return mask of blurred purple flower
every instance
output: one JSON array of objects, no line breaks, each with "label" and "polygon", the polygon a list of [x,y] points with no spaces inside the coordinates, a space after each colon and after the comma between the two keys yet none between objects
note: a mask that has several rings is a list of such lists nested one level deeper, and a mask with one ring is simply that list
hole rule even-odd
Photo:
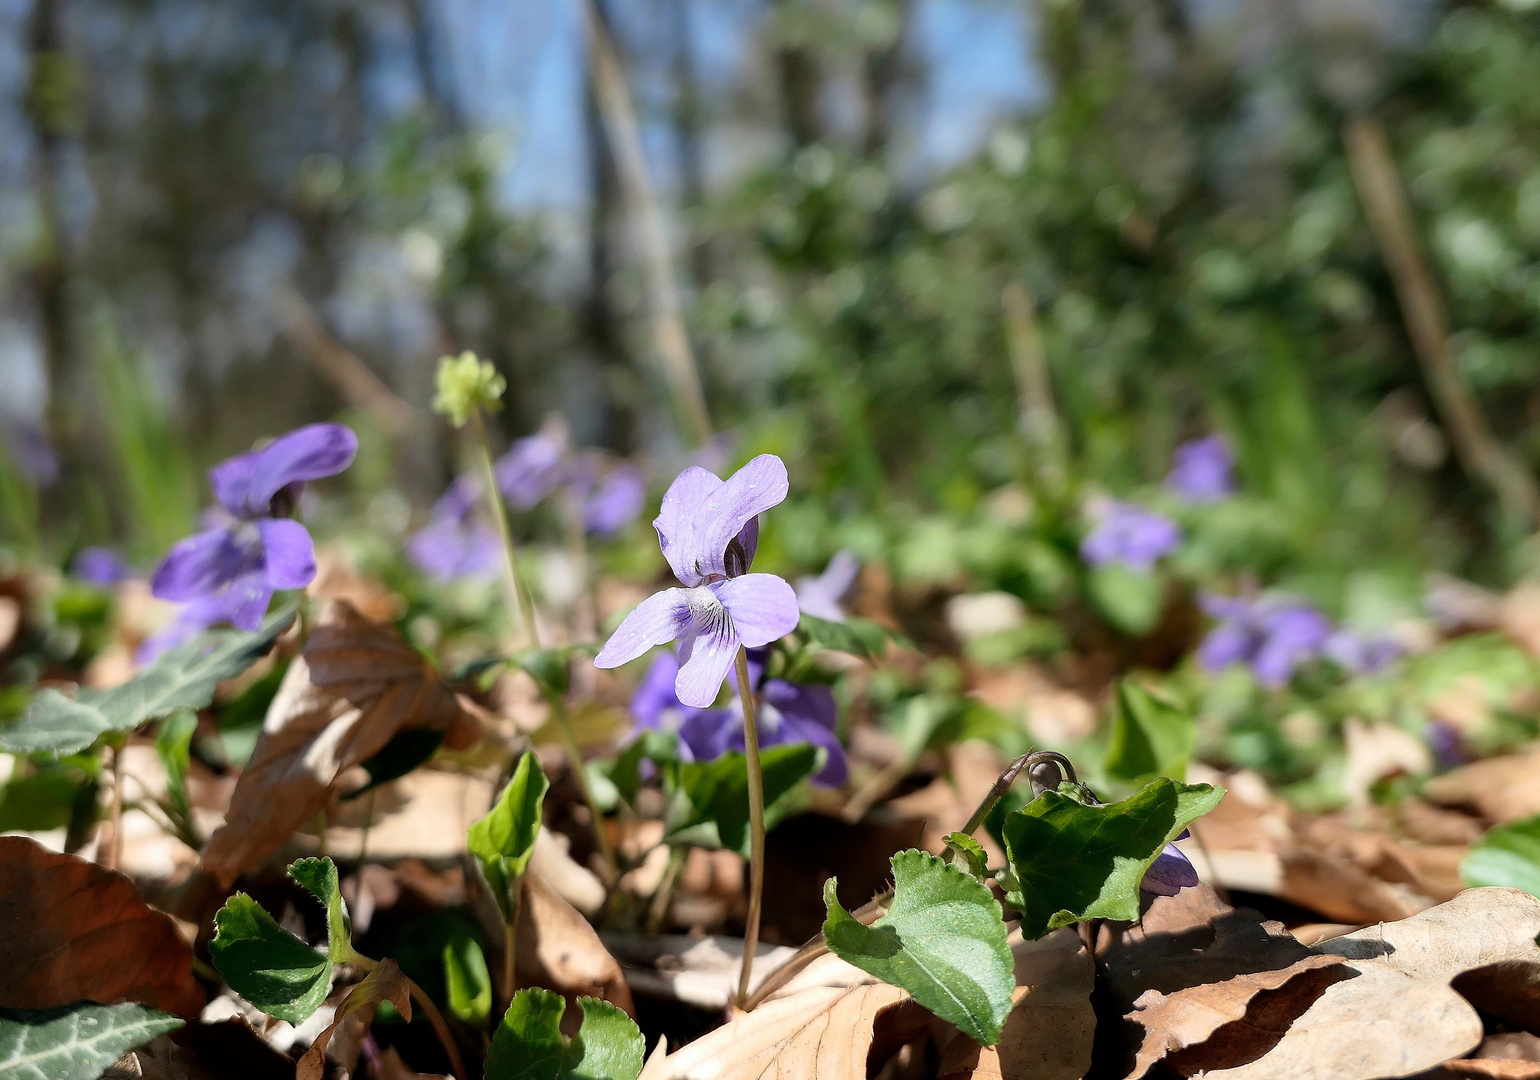
[{"label": "blurred purple flower", "polygon": [[570,487],[581,503],[585,530],[592,535],[610,535],[630,525],[642,511],[646,500],[646,485],[641,469],[630,463],[622,463],[596,480],[597,454],[584,454],[573,469]]},{"label": "blurred purple flower", "polygon": [[74,558],[71,569],[74,576],[92,585],[105,588],[134,577],[136,571],[119,555],[107,547],[93,546],[82,549]]},{"label": "blurred purple flower", "polygon": [[594,660],[598,667],[614,668],[637,658],[652,648],[678,639],[682,663],[674,687],[682,704],[703,708],[712,705],[741,645],[755,647],[769,644],[795,628],[800,617],[792,587],[776,575],[748,572],[758,545],[758,514],[784,501],[789,485],[784,463],[773,455],[759,455],[725,481],[699,466],[685,470],[669,487],[654,523],[663,553],[684,588],[666,588],[643,601],[623,622]]},{"label": "blurred purple flower", "polygon": [[476,518],[475,511],[480,495],[480,486],[472,476],[463,476],[455,481],[433,507],[428,525],[408,538],[405,547],[410,561],[441,582],[488,572],[495,567],[500,551],[500,543],[494,531]]},{"label": "blurred purple flower", "polygon": [[1324,644],[1323,653],[1350,674],[1372,674],[1388,666],[1401,656],[1403,650],[1394,640],[1381,636],[1370,636],[1346,630],[1340,630],[1333,633]]},{"label": "blurred purple flower", "polygon": [[[207,595],[192,600],[181,607],[170,622],[141,643],[135,654],[135,663],[141,666],[151,663],[163,653],[188,642],[204,631],[222,622],[229,622],[239,626],[236,620],[247,605],[254,603],[250,593],[253,583],[248,580],[241,580]],[[263,611],[267,603],[263,600]]]},{"label": "blurred purple flower", "polygon": [[548,425],[544,430],[516,441],[493,466],[498,487],[510,504],[521,510],[528,510],[550,495],[567,476],[567,441],[563,430],[555,425]]},{"label": "blurred purple flower", "polygon": [[1083,540],[1080,551],[1084,561],[1093,566],[1101,566],[1118,561],[1136,570],[1147,571],[1161,558],[1177,548],[1181,541],[1181,532],[1177,524],[1164,516],[1132,503],[1113,502],[1106,514]]},{"label": "blurred purple flower", "polygon": [[[1168,843],[1147,870],[1140,884],[1140,892],[1147,896],[1174,896],[1183,888],[1197,886],[1200,880],[1194,867],[1181,850],[1173,843]],[[1185,829],[1177,839],[1184,839],[1191,834]]]},{"label": "blurred purple flower", "polygon": [[842,549],[831,558],[821,575],[800,577],[794,586],[800,610],[809,615],[834,621],[844,622],[847,616],[839,603],[853,585],[860,570],[860,559],[848,549]]},{"label": "blurred purple flower", "polygon": [[5,424],[4,437],[6,448],[19,472],[36,486],[43,488],[50,487],[57,481],[60,469],[59,458],[42,427],[29,420],[17,419]]},{"label": "blurred purple flower", "polygon": [[1198,649],[1199,663],[1208,670],[1217,671],[1233,663],[1247,663],[1260,683],[1276,689],[1288,682],[1297,666],[1320,656],[1332,631],[1328,620],[1312,607],[1298,600],[1281,599],[1252,602],[1244,599],[1205,594],[1199,599],[1204,611],[1219,622],[1208,633]]},{"label": "blurred purple flower", "polygon": [[1447,769],[1468,763],[1470,758],[1463,746],[1459,731],[1446,721],[1434,719],[1429,721],[1424,730],[1424,737],[1439,767]]},{"label": "blurred purple flower", "polygon": [[1183,443],[1175,450],[1172,468],[1165,481],[1168,489],[1190,502],[1207,502],[1218,501],[1233,493],[1234,487],[1232,472],[1234,461],[1233,455],[1222,436],[1213,435]]},{"label": "blurred purple flower", "polygon": [[188,616],[196,621],[206,614],[214,616],[209,623],[227,620],[243,630],[257,629],[275,590],[304,588],[313,579],[316,567],[313,541],[304,526],[286,516],[295,506],[305,482],[343,472],[357,452],[357,438],[349,428],[334,424],[310,424],[280,437],[261,449],[228,459],[209,471],[217,501],[234,520],[184,539],[174,547],[152,577],[152,593],[161,599],[206,605]]},{"label": "blurred purple flower", "polygon": [[[765,650],[757,649],[749,653],[750,679],[761,698],[757,715],[761,746],[803,742],[826,749],[825,767],[811,781],[822,786],[838,787],[849,777],[845,750],[834,733],[838,708],[829,686],[795,684],[782,679],[765,679]],[[631,700],[630,711],[640,726],[677,732],[681,757],[687,761],[711,761],[731,750],[745,750],[742,704],[736,696],[723,708],[694,708],[681,704],[674,689],[680,667],[677,658],[667,650],[657,656]]]}]

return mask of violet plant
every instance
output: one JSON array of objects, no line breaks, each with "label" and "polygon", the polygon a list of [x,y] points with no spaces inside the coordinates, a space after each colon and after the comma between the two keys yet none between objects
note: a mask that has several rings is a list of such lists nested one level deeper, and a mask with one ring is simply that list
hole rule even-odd
[{"label": "violet plant", "polygon": [[667,588],[648,598],[626,617],[594,660],[597,667],[614,668],[638,658],[654,647],[678,641],[681,661],[674,683],[681,704],[702,709],[713,704],[730,669],[735,667],[743,717],[751,835],[749,907],[738,994],[740,1004],[746,999],[758,935],[763,889],[765,833],[763,781],[755,701],[745,648],[765,646],[795,629],[800,618],[795,593],[789,584],[775,575],[749,572],[758,544],[759,514],[784,501],[789,485],[785,464],[769,454],[754,458],[726,481],[698,466],[686,470],[670,485],[655,524],[663,554],[683,588]]}]

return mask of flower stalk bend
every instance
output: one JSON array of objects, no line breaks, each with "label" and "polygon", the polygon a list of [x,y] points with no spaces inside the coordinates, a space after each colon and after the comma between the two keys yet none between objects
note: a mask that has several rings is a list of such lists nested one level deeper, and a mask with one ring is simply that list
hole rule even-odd
[{"label": "flower stalk bend", "polygon": [[750,893],[737,1002],[741,1008],[747,999],[754,955],[757,948],[762,904],[766,837],[764,796],[754,695],[749,674],[746,649],[740,644],[735,661],[738,687],[743,711],[748,782],[747,787],[751,833]]}]

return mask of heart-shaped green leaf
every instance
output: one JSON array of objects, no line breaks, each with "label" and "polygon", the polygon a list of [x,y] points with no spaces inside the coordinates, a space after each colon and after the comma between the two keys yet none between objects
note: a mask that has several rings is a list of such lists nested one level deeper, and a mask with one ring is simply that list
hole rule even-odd
[{"label": "heart-shaped green leaf", "polygon": [[[674,769],[672,798],[665,818],[665,840],[672,844],[722,848],[750,857],[750,838],[746,755],[733,750],[712,761],[684,763]],[[804,742],[767,747],[760,752],[767,829],[790,809],[792,794],[804,780],[822,768],[825,752]]]},{"label": "heart-shaped green leaf", "polygon": [[1493,828],[1467,852],[1460,866],[1461,877],[1471,887],[1500,886],[1515,888],[1540,896],[1540,816]]},{"label": "heart-shaped green leaf", "polygon": [[130,731],[144,722],[181,709],[200,709],[211,703],[217,682],[239,675],[268,652],[295,616],[293,607],[270,617],[259,631],[219,630],[205,633],[192,642],[165,653],[152,666],[121,686],[109,690],[81,689],[73,699],[53,689],[38,694],[20,721],[0,730],[0,750],[16,753],[48,752],[66,754],[85,749],[106,733]]},{"label": "heart-shaped green leaf", "polygon": [[826,882],[824,895],[828,916],[822,931],[831,951],[848,962],[893,985],[909,991],[918,1002],[983,1045],[995,1044],[1013,1004],[1014,965],[1000,906],[985,885],[970,874],[927,853],[911,849],[892,856],[895,887],[893,901],[886,914],[869,927],[856,920],[837,902],[835,878]]},{"label": "heart-shaped green leaf", "polygon": [[485,1080],[635,1080],[642,1068],[645,1044],[638,1027],[623,1011],[603,1000],[587,997],[577,999],[584,1018],[577,1034],[568,1039],[559,1032],[565,1003],[561,995],[542,989],[526,989],[516,993],[493,1039],[485,1064]]},{"label": "heart-shaped green leaf", "polygon": [[328,857],[301,859],[290,865],[287,872],[289,877],[316,897],[325,909],[328,933],[328,955],[333,963],[348,962],[354,955],[351,940],[351,923],[346,903],[340,891],[339,878],[335,864]]},{"label": "heart-shaped green leaf", "polygon": [[1032,940],[1051,930],[1091,917],[1131,920],[1139,918],[1139,886],[1148,867],[1188,824],[1217,806],[1224,792],[1222,787],[1183,784],[1161,777],[1124,801],[1102,806],[1089,806],[1057,791],[1047,791],[1005,819],[1002,832],[1008,856],[1007,903],[1023,913],[1022,932]]},{"label": "heart-shaped green leaf", "polygon": [[315,949],[280,927],[268,912],[246,893],[235,893],[215,915],[215,935],[209,944],[210,958],[230,986],[254,1006],[280,1019],[297,1024],[310,1017],[326,998],[333,963],[328,955]]},{"label": "heart-shaped green leaf", "polygon": [[890,641],[903,647],[911,644],[906,637],[870,620],[853,617],[843,622],[832,621],[804,613],[800,618],[798,629],[810,648],[845,652],[874,663],[883,656]]},{"label": "heart-shaped green leaf", "polygon": [[4,1080],[95,1080],[123,1054],[149,1042],[159,1035],[182,1027],[184,1020],[137,1003],[102,1005],[89,1002],[78,1002],[67,1006],[41,1011],[0,1010],[0,1077]]},{"label": "heart-shaped green leaf", "polygon": [[1087,595],[1097,612],[1116,628],[1129,635],[1141,636],[1154,630],[1161,615],[1164,598],[1164,582],[1160,575],[1152,571],[1134,569],[1123,563],[1114,561],[1091,569],[1086,578]]},{"label": "heart-shaped green leaf", "polygon": [[1160,774],[1175,779],[1183,777],[1197,738],[1196,724],[1191,714],[1168,699],[1129,678],[1117,683],[1116,704],[1105,763],[1106,775],[1134,783]]},{"label": "heart-shaped green leaf", "polygon": [[485,817],[474,823],[468,831],[468,848],[477,860],[506,923],[517,908],[513,899],[516,885],[526,870],[541,825],[543,800],[549,785],[534,753],[525,751],[498,801]]},{"label": "heart-shaped green leaf", "polygon": [[610,779],[620,797],[633,805],[642,782],[641,770],[644,759],[660,766],[676,764],[679,760],[677,733],[649,728],[642,730],[618,755],[610,772]]},{"label": "heart-shaped green leaf", "polygon": [[945,837],[944,843],[953,856],[951,863],[965,870],[977,879],[984,881],[988,880],[987,854],[982,845],[971,835],[961,832],[953,832]]}]

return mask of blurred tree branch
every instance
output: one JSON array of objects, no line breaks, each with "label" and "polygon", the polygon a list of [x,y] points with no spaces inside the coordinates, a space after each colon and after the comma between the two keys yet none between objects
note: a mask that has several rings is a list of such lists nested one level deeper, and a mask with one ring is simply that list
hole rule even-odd
[{"label": "blurred tree branch", "polygon": [[1372,116],[1360,115],[1349,119],[1342,132],[1352,175],[1367,218],[1393,282],[1409,338],[1421,364],[1430,395],[1449,430],[1455,453],[1466,471],[1486,482],[1496,493],[1506,513],[1532,524],[1540,523],[1540,488],[1526,469],[1506,452],[1493,434],[1450,346],[1450,332],[1446,310],[1430,269],[1420,249],[1400,178],[1382,125]]},{"label": "blurred tree branch", "polygon": [[351,405],[373,415],[392,436],[400,436],[419,428],[427,418],[398,396],[354,353],[329,333],[311,306],[297,291],[289,290],[279,299],[289,336],[302,348],[314,369]]}]

